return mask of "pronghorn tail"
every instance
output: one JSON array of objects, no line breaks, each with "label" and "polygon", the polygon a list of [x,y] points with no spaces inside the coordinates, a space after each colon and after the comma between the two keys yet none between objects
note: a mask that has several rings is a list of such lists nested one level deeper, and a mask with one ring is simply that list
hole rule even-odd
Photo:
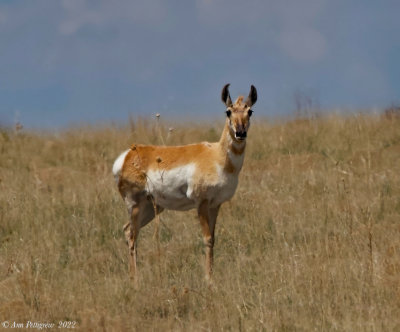
[{"label": "pronghorn tail", "polygon": [[121,172],[125,159],[125,158],[129,151],[129,149],[119,155],[117,159],[115,161],[113,165],[112,171],[115,179],[118,184],[120,173]]}]

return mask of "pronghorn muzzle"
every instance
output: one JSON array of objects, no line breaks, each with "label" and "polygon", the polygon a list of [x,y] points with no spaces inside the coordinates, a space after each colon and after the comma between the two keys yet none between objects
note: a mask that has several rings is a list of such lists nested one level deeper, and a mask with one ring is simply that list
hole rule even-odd
[{"label": "pronghorn muzzle", "polygon": [[240,126],[237,126],[235,133],[235,138],[236,138],[240,140],[244,140],[247,136],[247,132],[244,126],[242,125],[238,125]]}]

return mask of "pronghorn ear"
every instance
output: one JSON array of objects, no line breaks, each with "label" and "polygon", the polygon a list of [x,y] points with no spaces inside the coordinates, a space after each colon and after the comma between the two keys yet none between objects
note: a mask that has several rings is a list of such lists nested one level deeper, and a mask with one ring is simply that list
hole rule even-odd
[{"label": "pronghorn ear", "polygon": [[223,88],[221,94],[221,98],[223,103],[228,107],[232,106],[232,101],[229,92],[229,88],[230,84],[226,84]]},{"label": "pronghorn ear", "polygon": [[245,102],[249,107],[250,107],[256,103],[257,99],[257,91],[253,84],[251,87],[250,92]]}]

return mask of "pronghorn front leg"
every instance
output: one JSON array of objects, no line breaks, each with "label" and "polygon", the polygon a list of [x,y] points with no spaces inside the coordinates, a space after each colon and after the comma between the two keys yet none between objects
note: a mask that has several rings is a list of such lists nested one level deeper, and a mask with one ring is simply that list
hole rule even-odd
[{"label": "pronghorn front leg", "polygon": [[205,249],[206,255],[205,259],[205,263],[206,281],[211,282],[213,263],[213,255],[214,237],[214,233],[216,221],[219,209],[219,205],[217,208],[210,208],[208,202],[209,201],[203,201],[200,205],[198,209],[198,214],[200,222],[202,229],[203,237],[203,241],[205,245]]}]

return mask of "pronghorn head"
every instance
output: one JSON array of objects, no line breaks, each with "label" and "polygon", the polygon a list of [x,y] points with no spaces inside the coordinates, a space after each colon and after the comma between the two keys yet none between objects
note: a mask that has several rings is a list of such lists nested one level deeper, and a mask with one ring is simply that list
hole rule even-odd
[{"label": "pronghorn head", "polygon": [[250,126],[250,118],[253,112],[251,108],[257,101],[257,92],[256,88],[252,85],[248,96],[245,101],[243,96],[239,96],[233,104],[229,92],[229,85],[231,84],[226,84],[222,90],[221,97],[223,102],[227,107],[226,113],[230,131],[231,136],[234,140],[239,141],[244,141],[247,136],[247,132]]}]

